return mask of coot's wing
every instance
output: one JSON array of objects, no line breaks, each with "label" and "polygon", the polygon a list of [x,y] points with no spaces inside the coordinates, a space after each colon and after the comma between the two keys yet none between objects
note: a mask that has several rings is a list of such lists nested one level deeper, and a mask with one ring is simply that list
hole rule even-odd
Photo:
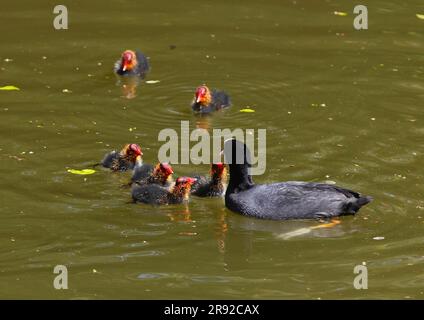
[{"label": "coot's wing", "polygon": [[138,164],[134,167],[133,174],[131,180],[133,182],[140,181],[146,179],[150,176],[154,169],[152,165],[148,164],[144,164],[138,165]]},{"label": "coot's wing", "polygon": [[231,104],[229,95],[223,91],[213,90],[212,93],[212,100],[214,107],[214,108],[218,110],[222,108],[229,107],[230,105]]},{"label": "coot's wing", "polygon": [[167,203],[168,192],[167,189],[157,184],[140,183],[142,184],[137,184],[133,185],[132,190],[132,197],[135,202],[139,202],[158,205],[162,204]]},{"label": "coot's wing", "polygon": [[115,151],[113,151],[109,153],[105,155],[105,156],[101,162],[102,166],[107,168],[111,168],[114,162],[118,157],[119,159],[119,153]]},{"label": "coot's wing", "polygon": [[256,185],[250,189],[229,195],[228,200],[231,209],[244,214],[266,219],[302,219],[321,218],[337,216],[345,214],[354,214],[363,205],[369,202],[370,198],[361,196],[355,192],[332,185],[301,182],[286,182],[264,185]]},{"label": "coot's wing", "polygon": [[196,194],[204,185],[208,184],[209,180],[205,176],[199,175],[195,175],[192,177],[196,179],[196,180],[193,184],[191,188],[191,194]]},{"label": "coot's wing", "polygon": [[143,78],[150,69],[150,66],[147,58],[142,52],[138,51],[136,51],[136,55],[138,63],[138,66],[136,72]]}]

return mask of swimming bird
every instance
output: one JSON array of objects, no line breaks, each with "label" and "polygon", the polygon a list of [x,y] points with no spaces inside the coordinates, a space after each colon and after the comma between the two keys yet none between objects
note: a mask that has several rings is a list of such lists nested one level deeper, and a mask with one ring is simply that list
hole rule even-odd
[{"label": "swimming bird", "polygon": [[134,184],[132,190],[132,197],[134,202],[138,202],[156,205],[174,204],[178,204],[183,202],[188,201],[192,184],[197,180],[189,177],[178,177],[174,185],[169,189],[158,184],[144,183],[138,184]]},{"label": "swimming bird", "polygon": [[172,184],[172,174],[174,173],[172,167],[167,163],[158,163],[154,168],[150,165],[146,164],[137,165],[134,167],[133,174],[131,180],[132,183],[155,183],[164,186],[170,187]]},{"label": "swimming bird", "polygon": [[[372,201],[371,197],[362,195],[354,191],[328,184],[296,181],[283,182],[268,184],[255,184],[250,173],[250,153],[245,144],[234,139],[229,139],[224,144],[224,156],[229,165],[230,177],[225,196],[225,204],[227,208],[240,214],[257,218],[278,220],[289,219],[310,219],[329,218],[344,215],[353,215],[363,206]],[[236,161],[237,158],[244,161]]]},{"label": "swimming bird", "polygon": [[191,194],[201,197],[219,197],[225,194],[226,173],[226,169],[224,163],[215,163],[211,165],[210,174],[210,179],[203,176],[194,176],[197,180],[195,184],[193,185],[191,190]]},{"label": "swimming bird", "polygon": [[122,54],[120,59],[115,63],[114,68],[115,73],[121,76],[138,76],[144,78],[146,74],[150,68],[148,60],[144,54],[139,51],[125,50]]},{"label": "swimming bird", "polygon": [[192,107],[193,111],[200,113],[208,113],[228,107],[231,105],[230,98],[227,93],[223,91],[213,90],[211,91],[206,85],[202,85],[197,88],[195,94],[194,99],[192,103]]},{"label": "swimming bird", "polygon": [[109,152],[111,153],[106,154],[101,163],[103,167],[111,169],[113,171],[124,171],[131,170],[135,167],[136,163],[142,163],[142,156],[143,154],[139,145],[135,144],[126,144],[120,152],[114,151]]}]

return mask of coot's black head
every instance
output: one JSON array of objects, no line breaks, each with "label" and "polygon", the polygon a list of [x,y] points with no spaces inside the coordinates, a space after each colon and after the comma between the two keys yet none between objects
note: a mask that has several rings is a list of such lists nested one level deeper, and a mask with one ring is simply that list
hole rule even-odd
[{"label": "coot's black head", "polygon": [[250,175],[251,159],[250,151],[244,143],[239,141],[235,139],[229,139],[224,142],[224,155],[225,161],[229,166],[230,176],[229,187],[238,188],[245,188],[254,184]]}]

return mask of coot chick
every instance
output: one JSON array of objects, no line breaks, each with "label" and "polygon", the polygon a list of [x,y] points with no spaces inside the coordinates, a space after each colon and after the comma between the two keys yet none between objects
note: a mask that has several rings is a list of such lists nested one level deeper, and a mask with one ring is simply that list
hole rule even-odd
[{"label": "coot chick", "polygon": [[[254,184],[250,172],[250,153],[245,144],[233,139],[226,141],[224,145],[224,154],[229,164],[230,179],[225,196],[225,206],[231,210],[249,216],[258,218],[279,220],[286,219],[306,219],[329,218],[337,216],[354,214],[364,205],[370,202],[372,198],[347,189],[332,185],[320,183],[312,183],[295,181],[258,185]],[[243,164],[237,164],[236,159],[244,159]]]},{"label": "coot chick", "polygon": [[115,62],[114,69],[115,73],[121,76],[138,76],[144,78],[150,67],[147,59],[145,55],[139,51],[127,50],[122,53],[121,59]]},{"label": "coot chick", "polygon": [[141,158],[143,154],[139,145],[135,144],[126,144],[123,149],[119,152],[113,151],[105,155],[105,156],[101,163],[104,168],[109,168],[113,171],[123,171],[132,170],[136,164],[142,163],[142,158]]},{"label": "coot chick", "polygon": [[194,99],[192,103],[192,108],[195,112],[202,113],[208,113],[228,107],[231,105],[230,98],[225,92],[216,90],[211,90],[205,85],[201,85],[196,90]]},{"label": "coot chick", "polygon": [[188,177],[179,177],[176,181],[174,186],[169,189],[158,184],[153,184],[145,183],[135,184],[132,189],[132,197],[134,202],[138,202],[156,205],[174,204],[178,204],[188,200],[192,184],[194,183],[196,179]]},{"label": "coot chick", "polygon": [[191,194],[201,197],[219,197],[223,195],[225,191],[226,175],[226,169],[224,163],[217,163],[211,165],[210,175],[209,179],[203,176],[196,176],[197,181],[192,187]]},{"label": "coot chick", "polygon": [[[138,165],[134,168],[133,175],[131,181],[133,183],[154,183],[158,184],[162,186],[170,187],[172,184],[172,174],[174,173],[172,167],[167,163],[158,163],[154,168],[150,165],[144,165],[138,166]],[[149,168],[151,169],[149,173]]]}]

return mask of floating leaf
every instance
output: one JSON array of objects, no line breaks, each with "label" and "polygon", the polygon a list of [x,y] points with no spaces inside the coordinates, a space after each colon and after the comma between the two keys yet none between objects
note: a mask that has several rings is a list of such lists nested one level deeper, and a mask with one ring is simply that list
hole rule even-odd
[{"label": "floating leaf", "polygon": [[96,172],[94,169],[84,169],[80,170],[74,169],[68,169],[70,170],[66,170],[70,173],[80,175],[88,175],[92,174]]},{"label": "floating leaf", "polygon": [[423,20],[424,20],[424,14],[416,14],[417,18]]},{"label": "floating leaf", "polygon": [[6,86],[0,87],[0,90],[8,91],[17,90],[21,90],[17,87],[12,85],[8,85]]},{"label": "floating leaf", "polygon": [[334,15],[341,16],[346,16],[349,15],[345,12],[334,11]]},{"label": "floating leaf", "polygon": [[160,80],[147,80],[146,83],[149,84],[155,84],[160,82]]},{"label": "floating leaf", "polygon": [[247,108],[243,108],[245,109],[241,109],[240,112],[248,113],[252,113],[256,111],[253,109]]}]

